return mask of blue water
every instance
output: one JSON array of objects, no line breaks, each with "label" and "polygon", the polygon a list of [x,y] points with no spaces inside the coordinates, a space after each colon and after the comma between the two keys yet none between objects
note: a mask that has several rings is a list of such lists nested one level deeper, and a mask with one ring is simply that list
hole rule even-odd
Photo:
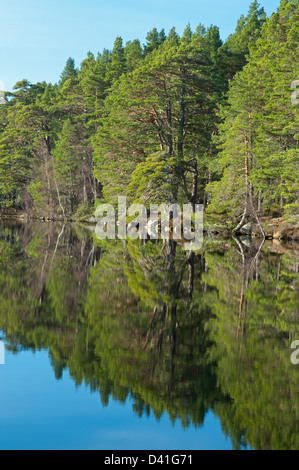
[{"label": "blue water", "polygon": [[165,413],[158,423],[154,416],[140,418],[133,413],[131,399],[124,404],[111,400],[107,407],[103,407],[99,395],[91,392],[85,385],[76,388],[73,381],[65,371],[62,380],[56,381],[47,351],[39,351],[35,353],[28,351],[22,351],[15,354],[5,351],[5,365],[0,365],[0,449],[11,450],[49,450],[70,449],[137,450],[160,450],[231,449],[231,443],[222,433],[218,419],[211,413],[207,414],[203,426],[199,429],[191,427],[184,430],[178,422],[173,426]]}]

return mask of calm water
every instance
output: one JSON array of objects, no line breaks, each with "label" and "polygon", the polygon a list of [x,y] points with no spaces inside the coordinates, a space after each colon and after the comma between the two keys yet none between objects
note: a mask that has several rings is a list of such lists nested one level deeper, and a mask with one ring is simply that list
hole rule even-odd
[{"label": "calm water", "polygon": [[205,239],[201,253],[187,254],[179,244],[149,242],[143,245],[135,241],[99,241],[94,238],[92,230],[79,226],[38,223],[19,224],[2,220],[0,224],[0,338],[5,345],[5,364],[0,366],[0,449],[105,449],[109,450],[234,449],[299,449],[299,366],[291,363],[291,342],[299,337],[299,301],[298,247],[266,243],[262,246],[246,241]]}]

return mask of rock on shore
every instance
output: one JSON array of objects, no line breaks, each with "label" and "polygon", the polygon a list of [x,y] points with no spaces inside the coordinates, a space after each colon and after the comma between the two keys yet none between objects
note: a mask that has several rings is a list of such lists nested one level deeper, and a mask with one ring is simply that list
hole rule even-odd
[{"label": "rock on shore", "polygon": [[[282,218],[273,219],[269,219],[261,218],[261,224],[265,232],[265,235],[267,239],[296,241],[299,241],[299,224],[295,222],[287,222]],[[252,237],[262,237],[261,231],[258,224],[253,224],[251,233]]]}]

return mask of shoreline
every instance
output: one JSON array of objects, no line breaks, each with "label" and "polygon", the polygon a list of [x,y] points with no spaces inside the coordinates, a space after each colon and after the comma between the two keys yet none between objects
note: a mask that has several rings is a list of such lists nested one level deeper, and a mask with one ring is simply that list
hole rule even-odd
[{"label": "shoreline", "polygon": [[[265,239],[270,240],[292,241],[299,242],[299,222],[288,221],[282,217],[278,218],[265,217],[261,219],[261,224],[265,233]],[[249,223],[245,225],[237,232],[233,232],[233,230],[220,223],[219,224],[213,223],[215,224],[205,224],[203,230],[204,233],[210,235],[228,238],[237,237],[242,237],[246,236],[250,238],[260,239],[264,238],[258,225],[258,224]],[[14,208],[9,210],[0,212],[0,220],[13,220],[25,223],[31,221],[51,222],[78,223],[84,225],[96,225],[98,220],[94,217],[79,220],[71,217],[69,218],[52,218],[48,216],[40,217],[33,217],[24,212],[18,211]]]}]

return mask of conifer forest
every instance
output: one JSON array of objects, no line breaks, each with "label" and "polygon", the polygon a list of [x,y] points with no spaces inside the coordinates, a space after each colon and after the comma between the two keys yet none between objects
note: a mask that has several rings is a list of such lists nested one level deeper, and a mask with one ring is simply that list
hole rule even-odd
[{"label": "conifer forest", "polygon": [[207,215],[212,221],[221,220],[237,225],[243,214],[278,217],[298,221],[299,200],[298,141],[298,26],[298,1],[282,1],[278,11],[268,18],[256,0],[251,4],[247,15],[240,18],[234,33],[224,43],[216,26],[206,28],[200,23],[194,32],[188,24],[180,37],[173,27],[168,33],[155,29],[148,32],[144,46],[137,38],[124,44],[121,37],[116,38],[112,50],[104,50],[95,55],[89,52],[79,67],[69,57],[58,83],[31,83],[24,79],[15,84],[13,92],[6,93],[0,109],[0,202],[2,210],[12,208],[23,211],[31,217],[81,220],[92,214],[97,204],[102,201],[113,203],[120,193],[133,202],[196,202],[204,205]]}]

